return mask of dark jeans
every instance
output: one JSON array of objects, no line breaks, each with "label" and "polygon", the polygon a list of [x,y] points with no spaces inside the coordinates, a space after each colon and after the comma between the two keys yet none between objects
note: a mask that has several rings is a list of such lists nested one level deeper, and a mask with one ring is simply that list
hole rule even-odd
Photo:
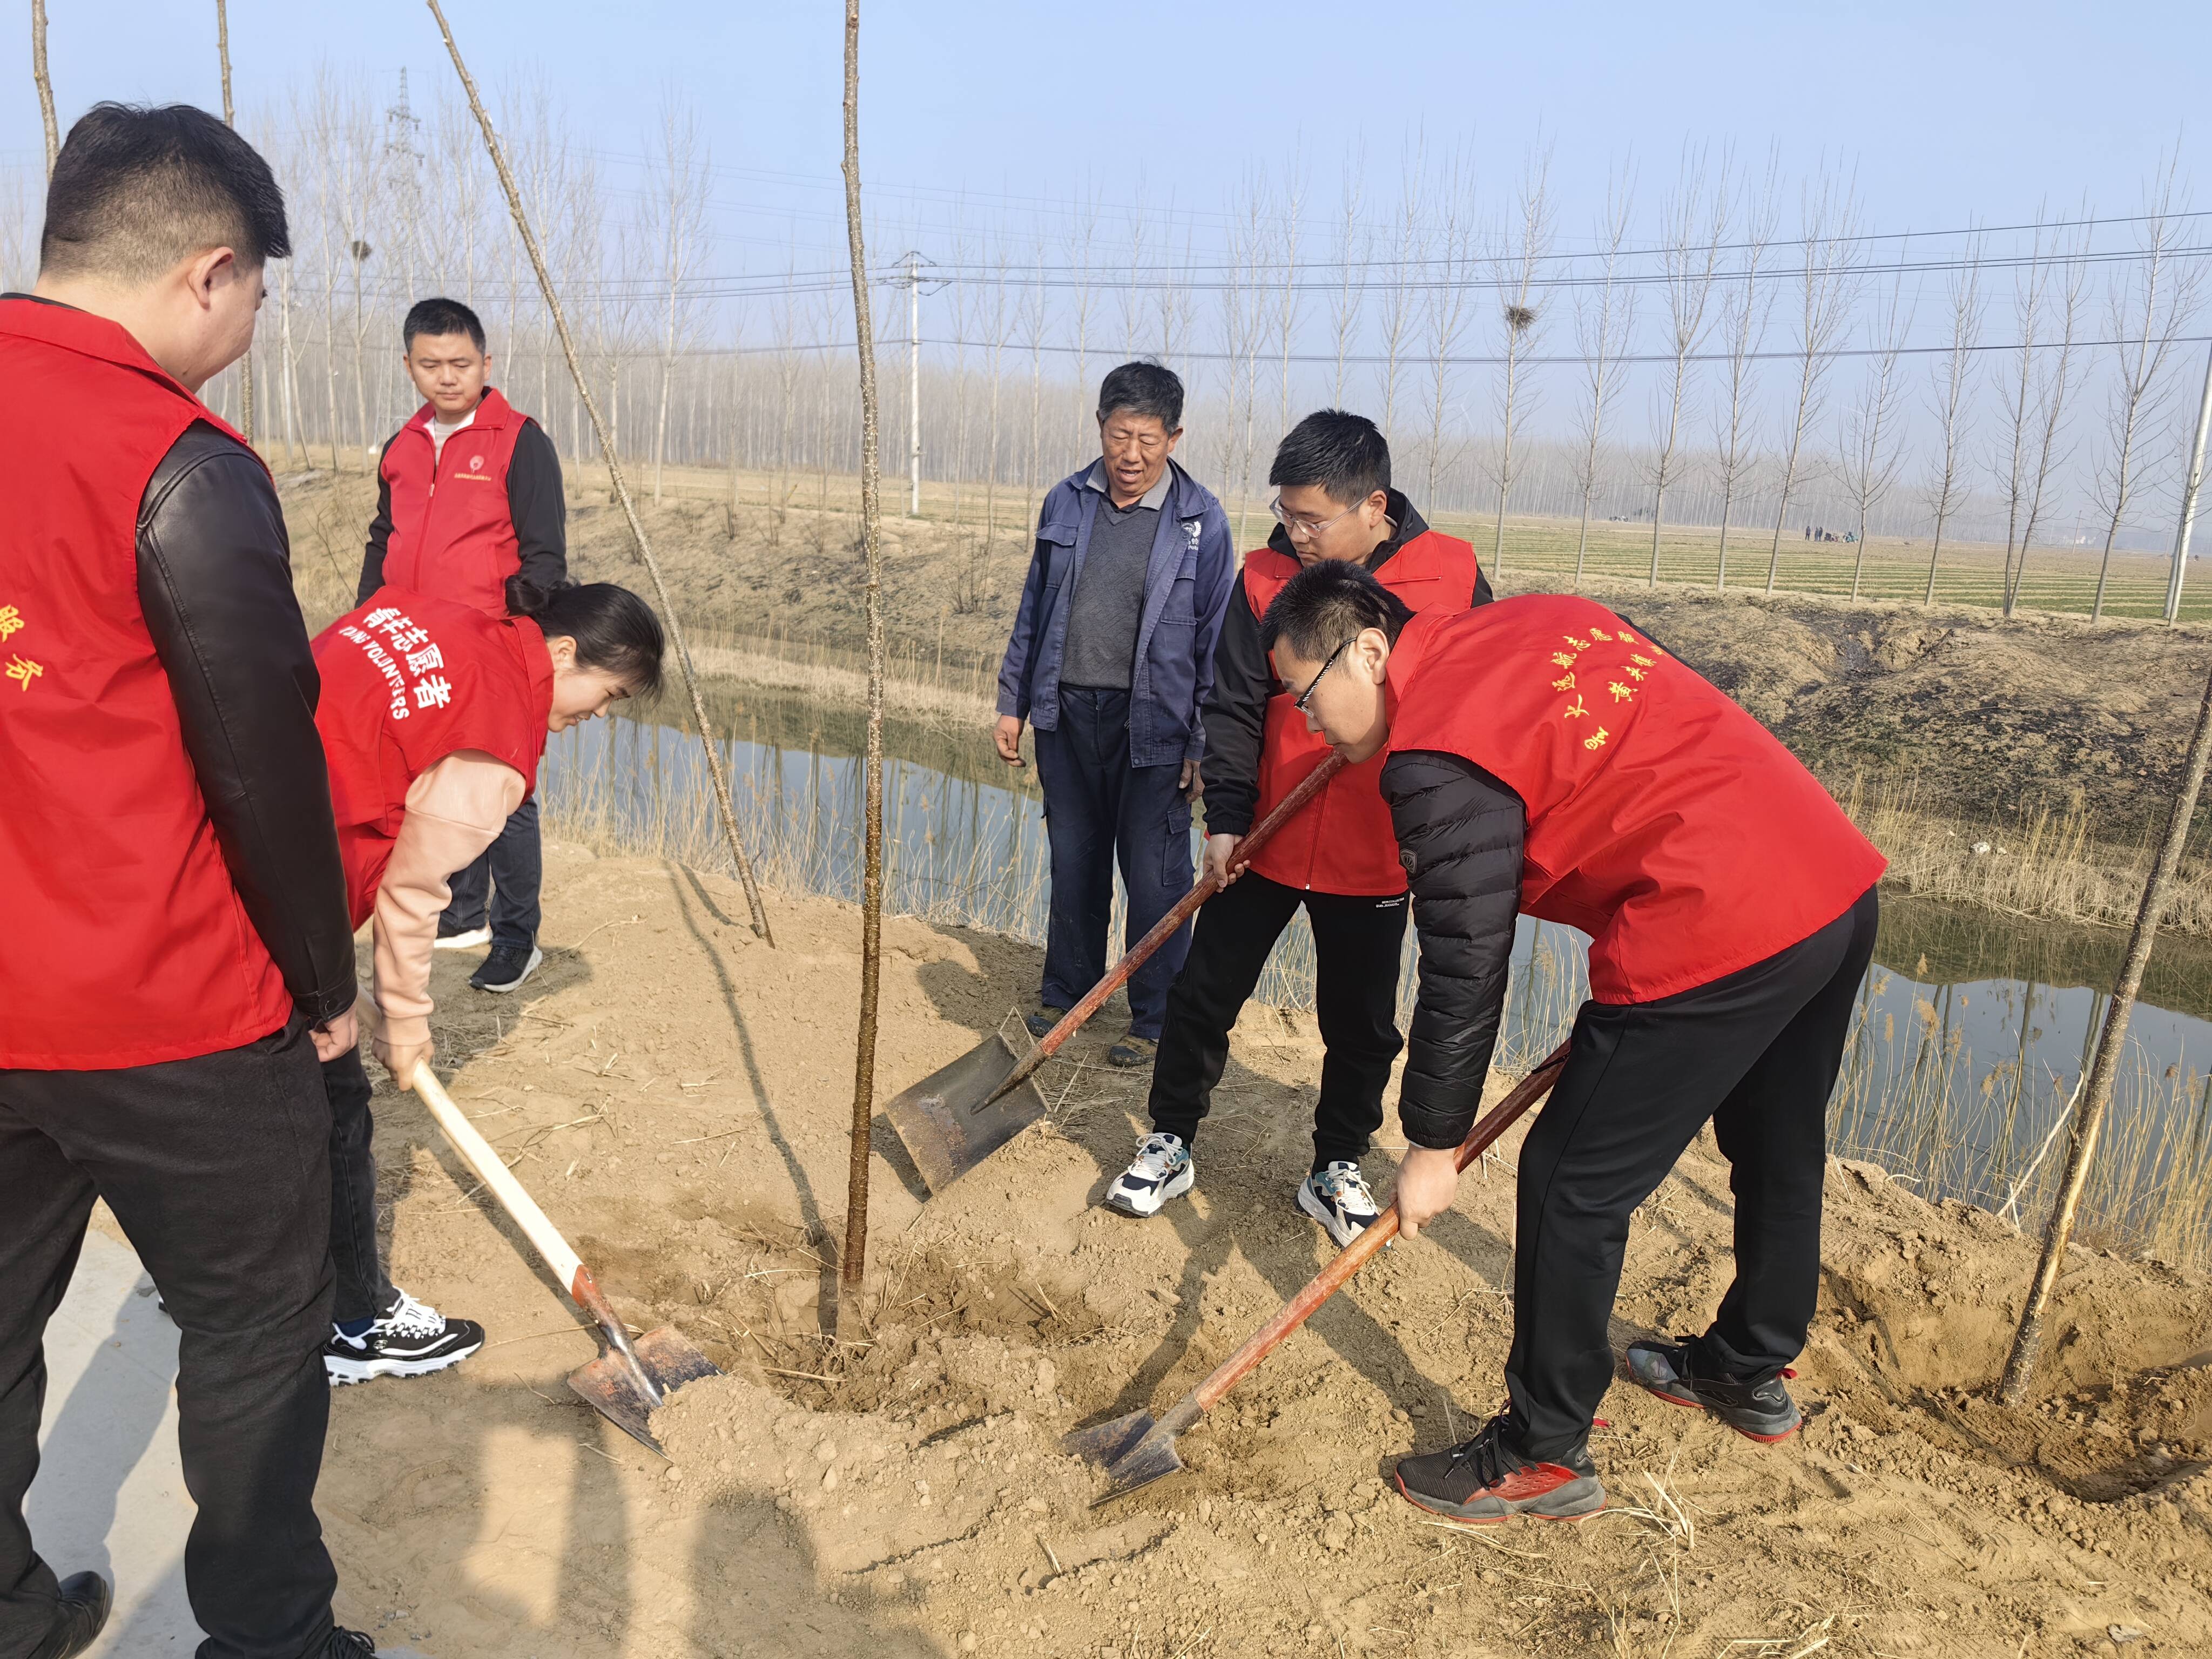
[{"label": "dark jeans", "polygon": [[372,1087],[358,1047],[322,1066],[323,1084],[330,1106],[331,1252],[337,1280],[333,1319],[337,1322],[379,1317],[390,1310],[398,1295],[385,1273],[378,1243],[377,1165],[373,1148]]},{"label": "dark jeans", "polygon": [[1802,1351],[1817,1298],[1826,1110],[1877,929],[1878,895],[1871,889],[1837,921],[1768,959],[1687,993],[1637,1005],[1584,1004],[1577,1018],[1568,1065],[1523,1145],[1518,1164],[1513,1341],[1506,1368],[1512,1431],[1527,1455],[1549,1461],[1583,1443],[1615,1367],[1607,1330],[1632,1212],[1653,1193],[1709,1118],[1731,1170],[1736,1276],[1708,1331],[1693,1344],[1693,1366],[1703,1374],[1761,1382],[1777,1374]]},{"label": "dark jeans", "polygon": [[46,1636],[55,1619],[56,1574],[34,1552],[21,1506],[39,1463],[38,1439],[46,1379],[42,1334],[71,1278],[95,1197],[106,1199],[155,1283],[180,1333],[177,1394],[183,1479],[198,1509],[184,1551],[187,1591],[204,1640],[199,1659],[293,1659],[319,1648],[330,1631],[336,1575],[313,1509],[331,1395],[322,1358],[332,1302],[329,1249],[329,1115],[306,1026],[296,1018],[282,1031],[238,1049],[112,1072],[0,1071],[0,1655],[25,1655]]},{"label": "dark jeans", "polygon": [[441,935],[472,931],[490,922],[493,945],[512,945],[526,950],[533,945],[541,920],[542,852],[538,802],[533,796],[511,816],[491,847],[471,866],[450,877],[450,901],[438,927]]},{"label": "dark jeans", "polygon": [[[1190,845],[1191,805],[1180,789],[1180,764],[1132,767],[1127,728],[1130,695],[1125,690],[1062,685],[1057,729],[1035,732],[1034,742],[1050,846],[1052,888],[1041,1003],[1065,1009],[1081,999],[1104,974],[1114,871],[1117,860],[1127,899],[1125,943],[1133,945],[1190,889],[1193,874]],[[1157,1039],[1162,1030],[1168,992],[1189,947],[1191,931],[1187,924],[1133,975],[1127,985],[1132,1036]]]},{"label": "dark jeans", "polygon": [[1396,994],[1408,902],[1405,894],[1389,898],[1303,891],[1249,872],[1201,907],[1186,964],[1172,987],[1148,1103],[1152,1127],[1192,1143],[1227,1063],[1230,1030],[1256,986],[1270,952],[1303,902],[1316,940],[1316,1013],[1326,1048],[1314,1125],[1314,1170],[1338,1159],[1358,1160],[1384,1120],[1383,1095],[1402,1040],[1395,1024]]}]

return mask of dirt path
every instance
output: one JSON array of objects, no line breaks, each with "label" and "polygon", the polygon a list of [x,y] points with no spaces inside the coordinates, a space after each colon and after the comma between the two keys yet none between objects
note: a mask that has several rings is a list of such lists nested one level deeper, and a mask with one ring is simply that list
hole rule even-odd
[{"label": "dirt path", "polygon": [[[775,896],[778,951],[751,939],[732,887],[666,867],[550,848],[548,939],[560,949],[520,1002],[467,991],[468,961],[440,962],[438,1042],[455,1091],[641,1326],[675,1322],[732,1373],[688,1390],[659,1420],[674,1462],[659,1461],[573,1401],[562,1378],[595,1349],[407,1097],[378,1097],[396,1279],[416,1293],[489,1326],[492,1346],[455,1373],[337,1394],[320,1502],[344,1577],[341,1616],[444,1659],[489,1656],[1079,1655],[1150,1659],[1270,1654],[2002,1655],[2212,1650],[2212,1285],[2203,1276],[2085,1254],[2063,1283],[2045,1400],[2015,1417],[1960,1390],[1992,1377],[2032,1252],[1996,1218],[1953,1205],[1936,1211],[1866,1166],[1832,1167],[1823,1308],[1798,1385],[1810,1418],[1802,1438],[1770,1450],[1618,1387],[1594,1449],[1617,1508],[1578,1528],[1521,1526],[1475,1534],[1432,1528],[1382,1486],[1396,1455],[1443,1443],[1496,1402],[1508,1321],[1510,1170],[1468,1181],[1457,1213],[1367,1273],[1182,1444],[1191,1472],[1101,1510],[1092,1473],[1054,1449],[1069,1426],[1173,1399],[1322,1261],[1319,1231],[1291,1208],[1319,1051],[1309,1031],[1270,1012],[1249,1019],[1200,1147],[1201,1192],[1170,1219],[1138,1224],[1090,1207],[1131,1145],[1137,1087],[1100,1069],[1113,1009],[1046,1079],[1059,1116],[927,1206],[878,1161],[871,1346],[839,1349],[820,1330],[842,1194],[858,925],[844,906]],[[885,1091],[953,1057],[1025,995],[1036,968],[1027,948],[897,919],[886,924]],[[1693,1150],[1636,1224],[1615,1337],[1686,1328],[1708,1312],[1727,1274],[1727,1171],[1706,1147]]]}]

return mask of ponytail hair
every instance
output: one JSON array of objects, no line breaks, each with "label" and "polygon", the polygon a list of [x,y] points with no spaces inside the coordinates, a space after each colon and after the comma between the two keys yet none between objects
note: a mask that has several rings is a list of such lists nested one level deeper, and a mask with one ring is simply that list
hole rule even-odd
[{"label": "ponytail hair", "polygon": [[531,618],[548,637],[566,636],[574,640],[577,664],[617,676],[634,697],[648,700],[660,694],[665,635],[659,620],[641,598],[619,585],[602,582],[542,586],[518,574],[506,581],[506,601],[510,614]]}]

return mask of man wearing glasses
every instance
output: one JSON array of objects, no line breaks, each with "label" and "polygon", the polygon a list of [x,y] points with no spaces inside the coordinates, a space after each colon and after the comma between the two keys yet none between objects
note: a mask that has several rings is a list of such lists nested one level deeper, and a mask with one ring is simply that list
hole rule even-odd
[{"label": "man wearing glasses", "polygon": [[1303,904],[1315,939],[1316,1014],[1326,1051],[1315,1115],[1313,1157],[1295,1201],[1344,1246],[1379,1213],[1358,1163],[1383,1119],[1382,1095],[1401,1040],[1395,1015],[1407,912],[1407,883],[1378,783],[1379,759],[1343,770],[1237,874],[1228,873],[1238,840],[1323,760],[1328,746],[1309,729],[1300,702],[1307,686],[1279,681],[1261,641],[1260,622],[1273,599],[1299,570],[1326,560],[1364,567],[1413,611],[1462,611],[1492,598],[1471,545],[1430,529],[1404,495],[1391,487],[1389,446],[1379,428],[1363,416],[1332,409],[1308,416],[1282,441],[1269,471],[1277,525],[1266,548],[1248,554],[1223,623],[1204,720],[1203,788],[1207,823],[1206,866],[1231,883],[1200,910],[1188,957],[1171,990],[1148,1103],[1152,1128],[1104,1200],[1124,1213],[1148,1217],[1195,1184],[1191,1145],[1227,1061],[1230,1031],[1277,941]]},{"label": "man wearing glasses", "polygon": [[[1103,380],[1097,411],[1102,456],[1051,489],[1041,510],[1035,550],[1002,665],[994,743],[1005,763],[1020,768],[1023,724],[1031,725],[1046,815],[1053,878],[1040,1005],[1027,1023],[1040,1037],[1103,976],[1116,864],[1127,894],[1126,939],[1133,945],[1191,888],[1191,803],[1200,791],[1200,711],[1210,684],[1215,641],[1235,577],[1233,541],[1218,500],[1170,459],[1180,435],[1183,388],[1176,374],[1156,362],[1120,365]],[[1187,926],[1129,980],[1130,1028],[1107,1056],[1115,1066],[1137,1067],[1152,1061],[1170,985],[1188,946]]]}]

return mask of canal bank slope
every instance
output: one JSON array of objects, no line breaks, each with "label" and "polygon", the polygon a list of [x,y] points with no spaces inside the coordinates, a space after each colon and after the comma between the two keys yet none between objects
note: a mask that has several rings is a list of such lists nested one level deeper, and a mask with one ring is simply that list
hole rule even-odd
[{"label": "canal bank slope", "polygon": [[[1111,1007],[1043,1077],[1054,1118],[926,1204],[877,1158],[864,1344],[827,1336],[843,1205],[860,930],[851,906],[771,892],[780,949],[754,940],[732,883],[558,844],[548,848],[546,968],[520,1000],[469,992],[467,959],[438,963],[436,1040],[451,1087],[639,1326],[676,1323],[730,1374],[687,1391],[658,1421],[673,1461],[657,1460],[576,1404],[563,1381],[594,1346],[413,1102],[379,1087],[379,1146],[395,1276],[416,1294],[489,1326],[492,1346],[454,1373],[339,1393],[321,1495],[350,1621],[441,1655],[1133,1655],[1831,1652],[1990,1656],[2092,1650],[2139,1632],[2142,1652],[2201,1652],[2212,1612],[2212,1285],[2203,1274],[2081,1251],[2064,1280],[2037,1402],[2015,1414],[1983,1400],[2032,1265],[2033,1245],[1983,1212],[1926,1205],[1868,1165],[1832,1165],[1822,1308],[1797,1383],[1809,1420],[1802,1438],[1766,1449],[1617,1385],[1593,1449],[1617,1508],[1582,1527],[1440,1532],[1384,1487],[1395,1457],[1448,1443],[1496,1405],[1507,1334],[1513,1147],[1422,1240],[1379,1260],[1181,1443],[1190,1473],[1102,1510],[1094,1474],[1054,1449],[1069,1427],[1172,1400],[1325,1260],[1319,1231],[1292,1208],[1320,1054],[1309,1023],[1255,1009],[1238,1031],[1189,1204],[1144,1224],[1092,1207],[1133,1143],[1141,1087],[1099,1063],[1121,1021]],[[1036,952],[1004,939],[894,919],[885,924],[881,1095],[962,1053],[1033,993]],[[1638,1216],[1614,1335],[1691,1328],[1726,1283],[1730,1205],[1725,1166],[1702,1144]]]}]

